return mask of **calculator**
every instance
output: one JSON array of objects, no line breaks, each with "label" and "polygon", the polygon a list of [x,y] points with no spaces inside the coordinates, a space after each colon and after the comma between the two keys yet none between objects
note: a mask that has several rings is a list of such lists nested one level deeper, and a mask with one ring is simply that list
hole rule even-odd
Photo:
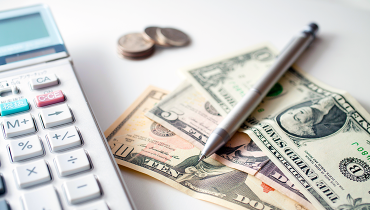
[{"label": "calculator", "polygon": [[37,5],[28,7],[0,12],[0,167],[0,210],[58,210],[62,209],[95,210],[135,209],[117,165],[103,134],[100,129],[91,109],[75,75],[73,64],[49,9],[46,5]]}]

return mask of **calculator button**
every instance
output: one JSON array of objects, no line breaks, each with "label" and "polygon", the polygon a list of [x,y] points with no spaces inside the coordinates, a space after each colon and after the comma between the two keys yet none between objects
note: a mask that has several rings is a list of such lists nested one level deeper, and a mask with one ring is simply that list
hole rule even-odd
[{"label": "calculator button", "polygon": [[49,142],[51,147],[53,151],[58,151],[76,146],[81,145],[81,140],[79,135],[75,127],[73,126],[74,127],[70,127],[63,129],[49,132],[48,135]]},{"label": "calculator button", "polygon": [[53,74],[49,74],[51,75],[46,75],[35,77],[37,78],[32,78],[30,81],[31,87],[34,89],[38,89],[47,87],[55,85],[59,84],[58,83],[58,78]]},{"label": "calculator button", "polygon": [[9,146],[12,159],[16,162],[19,161],[34,157],[39,156],[43,154],[43,150],[39,139],[38,136],[33,136],[19,140],[11,140]]},{"label": "calculator button", "polygon": [[36,130],[31,114],[23,114],[25,115],[21,115],[13,117],[3,119],[3,125],[6,137],[12,137],[25,134],[31,133],[36,131]]},{"label": "calculator button", "polygon": [[2,199],[1,201],[0,199],[0,210],[10,210],[10,208],[6,200]]},{"label": "calculator button", "polygon": [[14,171],[15,177],[19,186],[22,188],[24,188],[39,184],[51,180],[50,174],[47,166],[44,160],[40,160],[29,164],[16,167]]},{"label": "calculator button", "polygon": [[63,92],[60,90],[52,92],[45,94],[36,96],[36,102],[38,107],[41,107],[56,103],[61,102],[63,102],[65,99]]},{"label": "calculator button", "polygon": [[79,210],[109,210],[108,206],[107,205],[104,201],[99,201],[97,202],[96,202],[87,206],[77,209]]},{"label": "calculator button", "polygon": [[82,149],[78,149],[78,150],[61,155],[56,156],[55,161],[59,172],[61,176],[65,176],[73,174],[87,170],[91,168],[90,163],[84,150]]},{"label": "calculator button", "polygon": [[27,99],[19,99],[21,100],[11,101],[13,102],[4,103],[0,104],[0,115],[3,116],[4,116],[24,111],[29,110],[29,105],[27,101]]},{"label": "calculator button", "polygon": [[41,117],[43,121],[45,128],[48,128],[56,126],[67,123],[72,122],[73,120],[71,112],[69,108],[66,104],[62,104],[64,105],[61,105],[41,110]]},{"label": "calculator button", "polygon": [[4,180],[2,176],[0,176],[0,195],[1,195],[5,194],[6,190]]},{"label": "calculator button", "polygon": [[68,201],[72,204],[76,204],[96,198],[100,197],[101,193],[99,186],[97,182],[97,181],[93,175],[87,175],[89,176],[82,177],[78,179],[66,182],[64,186]]},{"label": "calculator button", "polygon": [[28,192],[22,195],[22,198],[25,210],[62,210],[61,205],[56,192],[53,186],[50,185],[39,189]]}]

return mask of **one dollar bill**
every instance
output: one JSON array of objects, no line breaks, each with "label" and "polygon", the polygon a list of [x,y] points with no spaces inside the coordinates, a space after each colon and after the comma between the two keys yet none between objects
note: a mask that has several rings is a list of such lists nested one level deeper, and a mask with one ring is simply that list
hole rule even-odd
[{"label": "one dollar bill", "polygon": [[219,113],[220,115],[225,117],[237,103],[252,87],[273,63],[277,55],[277,51],[270,43],[263,43],[249,48],[201,63],[186,67],[180,71],[193,86],[210,102]]},{"label": "one dollar bill", "polygon": [[189,195],[199,199],[204,200],[232,209],[246,209],[259,210],[282,209],[305,209],[301,205],[257,179],[253,176],[238,170],[230,168],[210,158],[198,163],[198,158],[201,151],[185,140],[181,138],[159,124],[145,117],[144,114],[163,98],[168,92],[154,87],[149,87],[105,132],[108,141],[116,160],[119,165],[125,166],[153,177]]},{"label": "one dollar bill", "polygon": [[332,88],[322,83],[295,67],[288,70],[278,83],[285,92],[260,104],[259,108],[262,112],[254,112],[246,123],[245,131],[253,140],[300,190],[318,209],[370,209],[370,121],[370,115],[361,105],[346,92]]}]

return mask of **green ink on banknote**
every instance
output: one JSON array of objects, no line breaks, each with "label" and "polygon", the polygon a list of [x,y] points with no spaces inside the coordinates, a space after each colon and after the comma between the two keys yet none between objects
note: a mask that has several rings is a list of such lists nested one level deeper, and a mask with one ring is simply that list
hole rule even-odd
[{"label": "green ink on banknote", "polygon": [[281,84],[277,83],[271,88],[272,89],[268,92],[267,96],[276,96],[280,95],[283,91],[283,88]]}]

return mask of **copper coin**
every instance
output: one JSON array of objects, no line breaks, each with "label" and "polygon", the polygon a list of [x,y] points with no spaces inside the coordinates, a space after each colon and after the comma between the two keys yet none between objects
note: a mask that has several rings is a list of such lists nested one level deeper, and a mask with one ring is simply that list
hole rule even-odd
[{"label": "copper coin", "polygon": [[131,34],[127,34],[119,38],[118,43],[118,47],[123,51],[127,53],[138,53],[149,50],[151,48],[154,46],[154,42],[153,41],[149,41],[144,38],[143,33],[129,33]]},{"label": "copper coin", "polygon": [[190,41],[190,39],[188,35],[187,35],[183,32],[177,29],[171,28],[159,28],[161,29],[157,29],[157,35],[159,39],[164,41],[164,42],[173,46],[183,46],[189,43]]}]

